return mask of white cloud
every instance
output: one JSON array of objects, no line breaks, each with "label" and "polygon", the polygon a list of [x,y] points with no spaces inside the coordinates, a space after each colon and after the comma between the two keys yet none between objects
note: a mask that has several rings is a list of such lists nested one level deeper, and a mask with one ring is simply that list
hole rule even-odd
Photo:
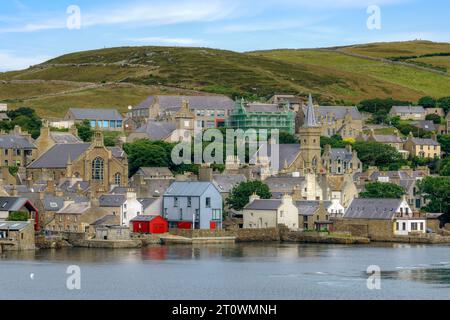
[{"label": "white cloud", "polygon": [[[82,28],[95,26],[138,23],[144,25],[166,25],[190,22],[209,22],[223,19],[233,14],[238,4],[233,4],[223,0],[211,0],[207,2],[198,0],[194,0],[182,1],[178,0],[176,1],[162,1],[158,3],[140,2],[129,2],[124,5],[100,9],[84,10],[81,6],[81,22]],[[54,18],[42,19],[42,17],[24,17],[25,24],[12,26],[0,29],[0,33],[25,32],[33,32],[45,30],[58,29],[66,28],[66,19],[70,16],[63,12],[58,13],[53,13]]]},{"label": "white cloud", "polygon": [[0,51],[0,72],[15,70],[20,70],[25,69],[29,67],[46,61],[52,57],[46,56],[35,56],[29,57],[19,56],[10,52],[4,51]]},{"label": "white cloud", "polygon": [[136,38],[128,39],[128,41],[140,43],[158,44],[175,45],[186,46],[190,45],[194,45],[202,43],[202,40],[193,39],[189,38],[175,38],[155,37],[146,37],[142,38]]}]

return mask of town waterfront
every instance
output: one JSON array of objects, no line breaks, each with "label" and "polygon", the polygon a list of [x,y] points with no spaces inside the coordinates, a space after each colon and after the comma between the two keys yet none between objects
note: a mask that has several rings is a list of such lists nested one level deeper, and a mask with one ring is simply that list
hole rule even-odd
[{"label": "town waterfront", "polygon": [[[246,244],[195,246],[154,246],[133,250],[69,249],[3,253],[0,257],[0,299],[203,299],[400,299],[450,299],[450,247],[401,244],[376,244],[360,246],[284,244],[267,244]],[[374,265],[381,267],[381,290],[371,290],[367,289],[367,268]],[[66,284],[68,276],[67,269],[72,264],[81,268],[81,290],[68,290]]]}]

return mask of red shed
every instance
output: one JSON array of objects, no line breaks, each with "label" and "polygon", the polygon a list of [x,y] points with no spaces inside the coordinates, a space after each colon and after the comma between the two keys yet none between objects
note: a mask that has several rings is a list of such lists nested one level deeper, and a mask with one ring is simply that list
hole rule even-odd
[{"label": "red shed", "polygon": [[133,228],[133,233],[142,233],[161,234],[169,232],[169,225],[166,219],[160,216],[140,215],[131,220]]}]

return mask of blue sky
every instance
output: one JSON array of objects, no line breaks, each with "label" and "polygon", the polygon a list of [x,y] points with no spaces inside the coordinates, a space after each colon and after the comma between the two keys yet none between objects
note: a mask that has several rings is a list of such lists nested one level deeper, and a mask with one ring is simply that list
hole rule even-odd
[{"label": "blue sky", "polygon": [[[397,41],[421,39],[450,42],[450,1],[444,0],[209,0],[68,0],[0,0],[0,71],[20,69],[69,52],[116,46],[160,45],[197,46],[243,51],[277,48],[308,48],[385,41]],[[366,9],[372,5],[377,5],[381,11],[381,30],[369,30],[366,23],[370,15]],[[80,29],[69,29],[66,22],[74,15],[67,10],[73,4],[80,9],[81,24]]]}]

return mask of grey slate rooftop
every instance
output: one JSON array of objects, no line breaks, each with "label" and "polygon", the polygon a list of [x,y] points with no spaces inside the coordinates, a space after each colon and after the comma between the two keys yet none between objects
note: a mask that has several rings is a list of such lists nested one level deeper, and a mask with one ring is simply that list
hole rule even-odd
[{"label": "grey slate rooftop", "polygon": [[421,106],[393,106],[392,109],[393,112],[398,113],[424,113],[426,112],[424,108]]},{"label": "grey slate rooftop", "polygon": [[329,114],[333,114],[337,119],[341,119],[345,118],[346,114],[349,113],[351,114],[353,119],[356,120],[361,120],[362,118],[361,114],[356,106],[320,106],[316,108],[315,107],[316,117],[325,117]]},{"label": "grey slate rooftop", "polygon": [[188,100],[190,105],[190,110],[203,109],[215,109],[232,110],[234,107],[234,101],[229,98],[225,96],[216,95],[198,96],[166,96],[161,95],[157,96],[151,96],[134,108],[139,109],[148,108],[154,103],[155,99],[158,99],[161,110],[172,109],[175,111],[181,107],[183,100]]},{"label": "grey slate rooftop", "polygon": [[283,111],[283,109],[280,109],[278,104],[273,104],[255,103],[247,103],[245,107],[247,112],[258,112],[273,113]]},{"label": "grey slate rooftop", "polygon": [[214,186],[211,182],[177,182],[172,183],[163,196],[201,196],[211,185]]},{"label": "grey slate rooftop", "polygon": [[77,120],[123,120],[122,116],[119,113],[116,109],[91,109],[85,108],[87,109],[77,108],[70,108],[69,110],[74,116]]},{"label": "grey slate rooftop", "polygon": [[[296,201],[295,204],[299,210],[299,215],[302,215],[311,216],[316,213],[320,206],[320,201],[312,201],[302,200],[300,201]],[[332,205],[332,201],[325,201],[323,206],[327,209]]]},{"label": "grey slate rooftop", "polygon": [[439,146],[440,144],[432,139],[420,138],[412,138],[412,141],[417,145],[424,145]]},{"label": "grey slate rooftop", "polygon": [[133,132],[138,133],[143,133],[147,134],[149,139],[158,140],[163,140],[170,136],[176,129],[176,124],[171,122],[159,121],[148,121],[148,122],[144,124]]},{"label": "grey slate rooftop", "polygon": [[70,154],[70,158],[73,162],[75,160],[89,148],[90,144],[84,143],[78,143],[76,144],[59,144],[55,145],[46,152],[32,163],[29,166],[30,169],[37,168],[66,168],[67,164]]},{"label": "grey slate rooftop", "polygon": [[51,195],[45,195],[44,198],[43,202],[44,204],[44,209],[45,211],[56,212],[62,209],[64,205],[64,198],[62,197],[58,197]]},{"label": "grey slate rooftop", "polygon": [[51,132],[50,134],[52,139],[58,144],[69,144],[82,143],[82,141],[77,137],[72,134],[63,132]]},{"label": "grey slate rooftop", "polygon": [[157,198],[139,198],[138,201],[142,204],[143,210],[145,210],[152,204],[159,199]]},{"label": "grey slate rooftop", "polygon": [[137,174],[140,174],[145,177],[149,178],[165,176],[169,176],[173,177],[173,174],[168,167],[143,167],[138,170]]},{"label": "grey slate rooftop", "polygon": [[19,211],[25,204],[28,200],[27,198],[19,197],[0,197],[0,211]]},{"label": "grey slate rooftop", "polygon": [[347,209],[345,213],[344,218],[349,219],[364,219],[391,220],[396,216],[396,211],[400,206],[403,200],[399,199],[365,199],[355,198]]},{"label": "grey slate rooftop", "polygon": [[123,195],[102,195],[99,199],[99,203],[100,207],[116,207],[121,206],[125,203],[126,199],[127,198]]},{"label": "grey slate rooftop", "polygon": [[1,230],[20,231],[24,229],[29,226],[30,223],[28,222],[23,222],[5,221],[0,221],[0,230]]},{"label": "grey slate rooftop", "polygon": [[331,148],[330,156],[333,161],[338,159],[345,160],[352,160],[353,154],[352,152],[344,148],[333,148],[332,150]]},{"label": "grey slate rooftop", "polygon": [[[300,144],[279,144],[279,159],[278,157],[279,164],[279,168],[283,168],[285,164],[291,165],[295,160],[299,154],[301,148]],[[255,163],[258,156],[261,157],[268,156],[270,161],[272,153],[275,149],[273,145],[269,144],[263,144],[260,148],[256,153],[252,155],[250,163]]]},{"label": "grey slate rooftop", "polygon": [[32,149],[36,149],[36,146],[29,141],[29,140],[24,137],[19,135],[8,134],[6,135],[0,135],[0,149],[25,149],[27,150]]},{"label": "grey slate rooftop", "polygon": [[244,210],[276,210],[281,206],[282,202],[282,200],[274,199],[257,199],[252,202],[245,207]]},{"label": "grey slate rooftop", "polygon": [[129,221],[134,222],[147,222],[151,221],[159,216],[157,215],[139,215],[137,216],[131,220]]},{"label": "grey slate rooftop", "polygon": [[221,192],[229,193],[234,187],[242,182],[246,182],[247,180],[248,179],[244,176],[246,175],[238,174],[214,174],[213,177],[213,182],[217,189]]}]

